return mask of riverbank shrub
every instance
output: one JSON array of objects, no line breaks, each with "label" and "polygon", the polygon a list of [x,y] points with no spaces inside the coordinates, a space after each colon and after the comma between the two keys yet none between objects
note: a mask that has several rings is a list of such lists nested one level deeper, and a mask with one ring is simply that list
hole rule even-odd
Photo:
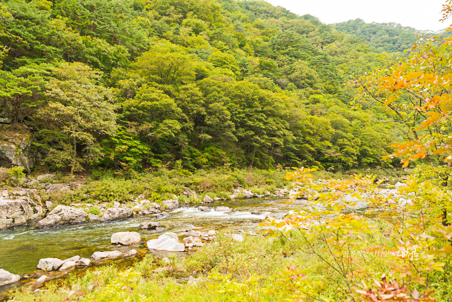
[{"label": "riverbank shrub", "polygon": [[[121,203],[127,203],[132,201],[139,195],[143,195],[147,199],[157,202],[174,198],[175,195],[181,198],[180,202],[196,203],[202,201],[205,195],[212,197],[229,198],[235,188],[240,187],[261,193],[268,192],[275,193],[277,188],[283,188],[291,183],[284,179],[285,169],[267,170],[255,169],[226,169],[198,170],[188,175],[177,170],[170,170],[162,169],[157,171],[138,174],[136,178],[130,179],[119,177],[107,172],[102,174],[96,172],[95,179],[91,177],[80,187],[71,191],[56,192],[49,194],[42,191],[42,198],[61,204],[82,203],[97,203],[117,201]],[[187,187],[197,193],[198,197],[185,198],[183,194]],[[269,184],[267,184],[267,179],[277,179]]]}]

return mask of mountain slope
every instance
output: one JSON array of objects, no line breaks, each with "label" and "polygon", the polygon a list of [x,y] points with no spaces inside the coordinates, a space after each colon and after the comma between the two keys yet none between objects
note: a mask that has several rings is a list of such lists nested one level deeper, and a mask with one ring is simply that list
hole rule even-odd
[{"label": "mountain slope", "polygon": [[53,2],[42,0],[8,0],[1,5],[0,44],[5,51],[0,79],[0,101],[6,110],[2,113],[11,124],[26,124],[36,137],[36,146],[44,163],[52,167],[80,171],[93,165],[129,171],[153,167],[181,165],[187,169],[206,168],[220,165],[272,167],[277,164],[288,165],[312,164],[348,168],[358,166],[382,165],[381,157],[388,153],[393,125],[378,122],[381,113],[370,109],[351,109],[348,105],[353,96],[343,86],[348,74],[374,69],[382,62],[362,40],[342,33],[310,16],[299,17],[280,7],[275,7],[263,1],[203,0],[115,0],[57,0]]},{"label": "mountain slope", "polygon": [[450,37],[451,33],[441,32],[435,33],[427,31],[422,31],[409,27],[405,27],[396,23],[366,23],[361,18],[340,23],[334,24],[332,26],[339,31],[359,37],[368,43],[372,51],[379,53],[401,53],[406,50],[411,48],[416,41],[421,37],[426,39],[435,37],[444,38]]}]

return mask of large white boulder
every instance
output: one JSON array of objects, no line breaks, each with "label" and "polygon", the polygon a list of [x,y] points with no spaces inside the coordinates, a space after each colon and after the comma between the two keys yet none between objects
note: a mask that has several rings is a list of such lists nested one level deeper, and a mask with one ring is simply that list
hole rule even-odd
[{"label": "large white boulder", "polygon": [[94,260],[111,259],[119,258],[120,257],[124,255],[121,252],[117,251],[107,251],[105,252],[94,252],[92,256],[90,257]]},{"label": "large white boulder", "polygon": [[203,200],[204,203],[212,203],[214,201],[210,196],[206,195]]},{"label": "large white boulder", "polygon": [[158,237],[160,238],[156,239],[148,240],[147,245],[148,249],[176,252],[182,252],[186,249],[185,248],[184,244],[180,242],[177,235],[173,233],[169,232],[168,232]]},{"label": "large white boulder", "polygon": [[44,259],[40,259],[38,264],[37,267],[37,268],[47,272],[55,270],[58,270],[63,263],[63,261],[57,258],[42,258]]},{"label": "large white boulder", "polygon": [[77,263],[78,266],[89,266],[91,262],[92,261],[88,258],[81,258]]},{"label": "large white boulder", "polygon": [[43,215],[43,209],[41,201],[38,195],[29,191],[24,191],[23,194],[13,194],[13,192],[9,195],[8,191],[0,191],[0,229],[27,224],[29,222],[41,219]]},{"label": "large white boulder", "polygon": [[108,208],[102,218],[99,220],[102,222],[111,221],[115,220],[124,219],[132,216],[133,214],[132,210],[128,208]]},{"label": "large white boulder", "polygon": [[140,224],[140,228],[143,229],[156,229],[160,227],[160,222],[144,222]]},{"label": "large white boulder", "polygon": [[111,238],[111,243],[114,244],[129,245],[136,244],[141,242],[141,237],[139,233],[135,232],[117,232],[119,233],[114,233]]},{"label": "large white boulder", "polygon": [[1,269],[0,270],[0,286],[1,286],[17,282],[20,280],[20,276],[18,275],[13,274],[5,270]]},{"label": "large white boulder", "polygon": [[59,269],[60,271],[64,271],[72,269],[76,267],[77,266],[77,262],[73,260],[68,260],[63,263]]},{"label": "large white boulder", "polygon": [[74,208],[69,206],[58,205],[51,211],[47,217],[41,220],[37,223],[37,227],[50,227],[63,224],[74,224],[86,222],[86,219],[89,215],[81,209]]},{"label": "large white boulder", "polygon": [[32,284],[37,285],[44,283],[48,278],[48,276],[44,275],[41,276],[41,277],[36,280],[36,281]]}]

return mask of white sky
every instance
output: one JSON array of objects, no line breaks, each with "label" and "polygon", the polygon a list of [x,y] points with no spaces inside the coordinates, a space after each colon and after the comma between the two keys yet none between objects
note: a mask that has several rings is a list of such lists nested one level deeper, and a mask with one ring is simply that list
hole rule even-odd
[{"label": "white sky", "polygon": [[421,30],[431,30],[436,31],[447,28],[452,22],[452,19],[447,20],[443,23],[438,21],[441,17],[442,4],[446,2],[445,0],[266,0],[274,6],[281,6],[299,15],[309,14],[314,16],[324,23],[331,24],[350,20],[360,18],[369,23],[373,22],[384,23],[394,22]]}]

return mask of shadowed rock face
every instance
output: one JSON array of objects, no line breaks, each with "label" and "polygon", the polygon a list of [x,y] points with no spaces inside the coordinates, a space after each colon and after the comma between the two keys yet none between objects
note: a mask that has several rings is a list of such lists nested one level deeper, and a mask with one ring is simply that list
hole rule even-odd
[{"label": "shadowed rock face", "polygon": [[6,103],[4,101],[0,101],[0,124],[10,124],[12,123],[12,119],[6,107]]},{"label": "shadowed rock face", "polygon": [[7,190],[3,191],[0,191],[0,229],[23,225],[42,218],[43,214],[43,210],[40,197],[29,191],[21,190],[12,192],[10,196]]},{"label": "shadowed rock face", "polygon": [[8,168],[12,167],[12,163],[10,159],[2,152],[0,152],[0,167],[3,167]]},{"label": "shadowed rock face", "polygon": [[32,145],[34,140],[34,136],[28,128],[20,125],[14,130],[12,125],[0,124],[0,167],[4,167],[8,168],[14,165],[15,166],[24,167],[25,171],[29,172],[33,169],[35,155],[32,151]]}]

